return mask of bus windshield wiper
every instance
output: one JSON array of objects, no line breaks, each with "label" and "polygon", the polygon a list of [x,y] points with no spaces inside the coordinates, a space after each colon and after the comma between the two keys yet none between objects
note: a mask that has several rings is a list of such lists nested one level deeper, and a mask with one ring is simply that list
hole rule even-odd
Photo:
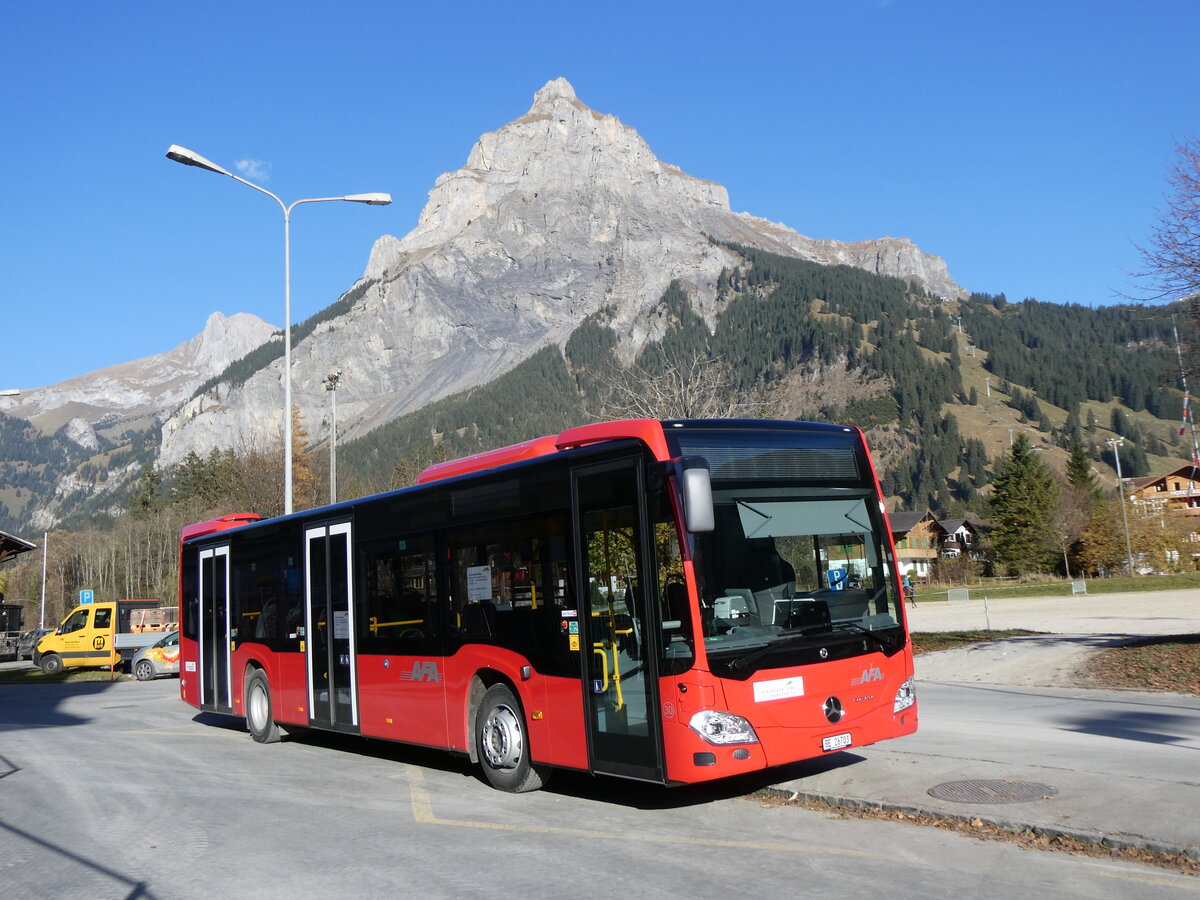
[{"label": "bus windshield wiper", "polygon": [[780,640],[780,638],[791,638],[800,637],[818,630],[826,630],[826,626],[819,624],[800,627],[777,633],[771,641],[765,644],[756,646],[748,652],[734,657],[726,663],[729,669],[736,671],[742,670],[770,653],[790,644],[790,640]]},{"label": "bus windshield wiper", "polygon": [[892,643],[886,640],[872,630],[867,628],[856,622],[845,621],[835,623],[831,626],[833,630],[846,630],[861,634],[868,638],[887,654],[893,651]]}]

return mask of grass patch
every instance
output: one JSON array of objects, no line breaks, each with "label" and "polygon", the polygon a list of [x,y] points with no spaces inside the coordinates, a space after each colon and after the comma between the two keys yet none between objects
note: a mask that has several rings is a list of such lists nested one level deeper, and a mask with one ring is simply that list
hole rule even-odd
[{"label": "grass patch", "polygon": [[[960,585],[943,585],[935,584],[917,588],[916,602],[945,602],[950,588],[967,588],[973,597],[987,596],[993,598],[1057,596],[1072,596],[1072,582],[1012,582],[995,581]],[[1088,593],[1099,594],[1141,592],[1167,590],[1200,589],[1200,575],[1162,575],[1155,576],[1118,577],[1086,580]]]},{"label": "grass patch", "polygon": [[114,674],[107,669],[87,668],[70,668],[55,676],[47,676],[37,667],[31,667],[0,669],[0,684],[42,684],[88,682],[104,682],[120,680],[128,680],[131,676],[124,674],[119,670]]},{"label": "grass patch", "polygon": [[1080,671],[1092,684],[1103,687],[1155,692],[1164,691],[1200,695],[1200,634],[1150,637],[1121,647],[1103,651],[1092,656]]},{"label": "grass patch", "polygon": [[914,653],[918,655],[924,653],[957,648],[988,641],[1037,634],[1038,632],[1016,629],[1001,631],[989,631],[983,630],[952,632],[917,633],[911,635]]}]

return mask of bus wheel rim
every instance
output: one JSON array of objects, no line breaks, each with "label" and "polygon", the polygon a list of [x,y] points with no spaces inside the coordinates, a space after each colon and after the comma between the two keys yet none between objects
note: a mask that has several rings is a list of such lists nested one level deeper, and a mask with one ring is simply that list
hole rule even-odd
[{"label": "bus wheel rim", "polygon": [[483,728],[483,751],[489,765],[499,769],[510,769],[516,767],[520,761],[523,751],[523,735],[519,716],[508,706],[498,706],[488,715]]}]

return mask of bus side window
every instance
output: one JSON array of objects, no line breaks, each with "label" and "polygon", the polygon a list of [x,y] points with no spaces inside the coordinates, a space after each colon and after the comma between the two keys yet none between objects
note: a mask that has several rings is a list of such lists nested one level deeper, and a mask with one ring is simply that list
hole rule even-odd
[{"label": "bus side window", "polygon": [[452,594],[451,625],[458,641],[495,643],[522,655],[542,674],[578,676],[578,630],[572,639],[572,622],[578,623],[577,617],[563,613],[574,609],[568,573],[567,515],[554,512],[457,530],[449,535],[450,589]]},{"label": "bus side window", "polygon": [[359,549],[359,562],[362,581],[357,618],[361,652],[370,653],[390,653],[413,654],[440,651],[441,620],[432,536],[390,538],[373,542]]}]

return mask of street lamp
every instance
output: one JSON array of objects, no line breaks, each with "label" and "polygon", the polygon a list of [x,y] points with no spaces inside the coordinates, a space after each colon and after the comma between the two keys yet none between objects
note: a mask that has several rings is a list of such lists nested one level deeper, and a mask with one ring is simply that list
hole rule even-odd
[{"label": "street lamp", "polygon": [[1126,503],[1123,484],[1119,451],[1119,447],[1123,445],[1124,438],[1116,438],[1105,441],[1112,449],[1114,456],[1118,481],[1118,488],[1123,522],[1129,572],[1131,577],[1134,573],[1134,566],[1131,548],[1129,529],[1126,510]]},{"label": "street lamp", "polygon": [[336,461],[337,419],[336,393],[340,383],[342,372],[339,370],[327,376],[325,386],[330,395],[331,401],[330,463],[330,505],[336,503],[336,490],[337,478]]},{"label": "street lamp", "polygon": [[346,201],[378,206],[391,204],[391,196],[386,193],[367,193],[333,197],[309,198],[297,200],[288,206],[277,196],[264,188],[238,176],[188,149],[172,144],[166,154],[167,158],[183,164],[196,167],[227,176],[272,198],[279,204],[284,216],[285,308],[284,343],[284,385],[285,389],[284,406],[284,515],[293,512],[292,487],[292,420],[290,302],[290,217],[292,209],[303,203]]}]

